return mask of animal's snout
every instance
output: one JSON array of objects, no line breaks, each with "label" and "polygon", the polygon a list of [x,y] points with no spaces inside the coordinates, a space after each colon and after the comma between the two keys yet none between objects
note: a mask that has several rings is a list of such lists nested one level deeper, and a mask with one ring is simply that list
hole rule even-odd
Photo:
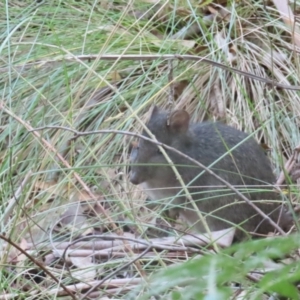
[{"label": "animal's snout", "polygon": [[130,182],[135,185],[138,185],[142,183],[141,177],[135,169],[136,168],[132,167],[130,173]]},{"label": "animal's snout", "polygon": [[135,185],[138,185],[139,183],[138,176],[136,175],[136,171],[135,173],[131,168],[130,175],[130,182]]}]

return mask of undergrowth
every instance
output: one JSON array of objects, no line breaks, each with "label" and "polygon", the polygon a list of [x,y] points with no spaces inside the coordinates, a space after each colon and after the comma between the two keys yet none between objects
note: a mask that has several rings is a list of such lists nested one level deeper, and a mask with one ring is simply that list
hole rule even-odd
[{"label": "undergrowth", "polygon": [[[297,237],[268,239],[236,245],[217,254],[205,247],[198,252],[207,254],[182,265],[194,252],[168,256],[166,250],[159,253],[154,250],[122,270],[117,269],[135,257],[133,251],[122,250],[114,256],[109,253],[93,255],[93,251],[66,258],[59,244],[98,233],[120,233],[120,229],[143,237],[147,227],[157,227],[153,222],[161,213],[145,206],[145,197],[140,189],[131,186],[128,180],[128,155],[132,138],[121,133],[96,134],[96,130],[112,130],[140,132],[142,127],[138,119],[147,121],[151,105],[155,104],[164,108],[184,108],[192,114],[194,121],[219,120],[251,134],[267,148],[275,173],[279,174],[299,143],[299,116],[300,112],[298,26],[296,22],[291,28],[272,1],[140,1],[5,1],[0,3],[1,27],[0,63],[1,125],[0,145],[1,149],[1,232],[9,241],[1,241],[0,299],[47,297],[51,299],[65,295],[61,284],[74,291],[73,297],[80,297],[104,278],[117,280],[111,286],[103,282],[100,290],[91,292],[96,297],[112,296],[119,299],[134,297],[146,298],[154,294],[162,299],[226,299],[231,298],[254,299],[275,293],[295,299],[300,296],[292,283],[299,281],[299,264],[296,259],[280,272],[263,266],[264,261],[274,256],[281,259],[299,248]],[[55,282],[37,265],[8,242],[13,241],[51,271],[60,283]],[[92,133],[75,137],[68,129]],[[297,202],[297,184],[289,188]],[[261,275],[269,271],[264,277],[252,277],[255,267]],[[298,1],[290,5],[296,16]],[[156,274],[150,284],[146,285],[151,274]]]}]

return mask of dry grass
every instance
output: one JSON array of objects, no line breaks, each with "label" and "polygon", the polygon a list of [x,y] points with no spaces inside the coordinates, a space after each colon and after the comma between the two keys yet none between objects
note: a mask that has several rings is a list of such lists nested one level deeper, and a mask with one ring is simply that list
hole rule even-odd
[{"label": "dry grass", "polygon": [[[64,262],[61,251],[47,256],[41,249],[55,249],[54,243],[71,241],[76,238],[109,230],[115,231],[126,224],[137,234],[142,234],[158,213],[144,208],[144,196],[127,181],[129,138],[122,135],[109,134],[84,136],[70,142],[73,136],[69,131],[47,128],[33,133],[32,129],[48,126],[61,126],[83,131],[109,129],[139,132],[141,127],[134,114],[146,121],[150,106],[154,103],[162,107],[184,107],[193,115],[193,120],[218,119],[254,135],[257,140],[268,145],[275,172],[279,174],[284,164],[299,144],[299,128],[300,98],[299,89],[291,90],[276,87],[229,70],[230,67],[288,86],[299,86],[299,49],[289,26],[282,20],[280,11],[269,1],[215,1],[208,1],[202,5],[197,2],[135,1],[67,1],[7,1],[0,4],[1,24],[0,66],[1,116],[1,223],[2,233],[39,260],[47,258],[44,264],[52,267],[52,271],[62,284],[70,286],[74,282],[88,282],[96,277],[99,281],[135,256],[128,250],[122,258],[114,259],[108,255],[104,258]],[[3,242],[1,261],[0,299],[12,298],[21,291],[27,292],[26,299],[32,299],[47,291],[49,300],[61,295],[55,282],[43,277],[41,286],[37,281],[28,279],[28,268],[40,269],[17,251]],[[106,293],[120,299],[140,282],[129,283],[134,276],[147,278],[154,270],[187,258],[193,251],[177,257],[154,252],[140,264],[136,263],[118,276],[126,281],[107,287]],[[121,57],[126,54],[137,55],[194,54],[222,64],[226,69],[201,61],[175,59],[171,64],[165,59],[128,60]],[[242,283],[251,287],[243,299],[254,299],[253,295],[274,291],[243,279]],[[80,269],[88,266],[90,273],[74,275],[66,266]],[[188,296],[179,299],[190,299],[201,293],[195,287]],[[117,60],[102,60],[101,55],[120,55]],[[170,86],[177,90],[175,97],[170,97]],[[296,248],[297,242],[291,242],[289,250]],[[243,274],[245,279],[250,269],[246,268]],[[92,55],[92,59],[84,59],[83,55]],[[203,288],[212,286],[206,280]],[[228,273],[228,281],[236,279]],[[217,285],[226,282],[218,278]],[[179,289],[175,294],[179,295],[183,290]],[[289,253],[283,249],[280,254]],[[212,296],[215,292],[208,288]],[[96,276],[95,270],[102,274]]]}]

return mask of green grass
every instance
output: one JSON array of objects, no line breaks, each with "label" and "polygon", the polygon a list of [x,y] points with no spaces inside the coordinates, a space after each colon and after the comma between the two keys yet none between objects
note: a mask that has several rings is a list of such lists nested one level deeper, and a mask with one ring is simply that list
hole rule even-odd
[{"label": "green grass", "polygon": [[[133,111],[145,122],[152,103],[169,108],[170,67],[166,59],[143,59],[142,55],[192,54],[286,85],[299,85],[299,66],[298,53],[293,44],[289,30],[280,17],[280,13],[269,3],[264,7],[264,1],[228,1],[227,7],[213,6],[210,0],[201,5],[196,1],[131,1],[58,1],[4,1],[0,3],[0,89],[1,101],[0,168],[1,186],[0,227],[7,237],[40,259],[46,254],[39,247],[51,249],[55,241],[68,241],[96,227],[102,228],[110,222],[95,205],[96,199],[106,208],[111,219],[119,224],[130,224],[140,235],[156,212],[146,211],[146,217],[142,212],[145,196],[129,183],[126,173],[130,138],[113,134],[94,134],[80,137],[70,143],[73,134],[66,130],[46,129],[38,131],[39,137],[29,130],[47,126],[61,126],[83,131],[109,129],[140,132],[141,124],[135,119]],[[207,63],[176,58],[172,63],[174,85],[185,79],[189,84],[181,95],[171,104],[177,108],[187,108],[195,122],[208,119],[219,120],[249,133],[256,132],[255,138],[271,147],[269,154],[277,176],[299,142],[300,91],[277,88]],[[23,258],[15,260],[1,249],[0,295],[25,292],[28,300],[47,290],[49,299],[55,298],[56,283],[40,285],[32,281],[23,286],[23,272],[33,265]],[[80,201],[98,218],[86,218],[82,226],[73,226],[63,234],[56,234],[55,225],[62,220],[62,214],[70,204]],[[185,298],[182,290],[172,292],[175,299],[204,299],[205,292],[213,286],[219,287],[213,295],[222,295],[223,289],[218,278],[218,272],[211,272],[207,276],[216,276],[217,285],[207,280]],[[245,279],[248,269],[241,282],[250,289],[244,300],[273,290]],[[147,276],[170,264],[154,254],[145,264]],[[16,201],[12,199],[28,172],[32,172]],[[73,282],[67,271],[60,279],[59,272],[55,275],[65,286]],[[6,210],[10,202],[16,202],[7,222],[3,222]],[[102,60],[101,55],[120,55],[117,60]],[[197,28],[197,32],[182,39],[173,37],[187,35],[191,28]],[[128,60],[121,56],[130,55],[142,56],[140,60]],[[98,94],[105,88],[112,88],[104,97]],[[131,275],[137,277],[141,275],[133,265]],[[14,272],[7,272],[9,264],[18,266]],[[55,155],[56,151],[65,156],[62,162]],[[115,292],[115,298],[124,299],[124,294]],[[170,288],[178,283],[170,276]],[[163,297],[168,297],[169,289],[162,289]],[[228,281],[238,281],[230,272]],[[238,267],[241,260],[229,260]],[[66,267],[61,262],[56,271]],[[216,9],[220,13],[209,18]],[[123,263],[132,257],[126,254]],[[118,267],[120,263],[115,261],[112,267]],[[94,268],[101,270],[95,261]],[[277,247],[275,242],[268,247]],[[10,247],[8,253],[15,251]],[[225,293],[231,294],[227,287]]]}]

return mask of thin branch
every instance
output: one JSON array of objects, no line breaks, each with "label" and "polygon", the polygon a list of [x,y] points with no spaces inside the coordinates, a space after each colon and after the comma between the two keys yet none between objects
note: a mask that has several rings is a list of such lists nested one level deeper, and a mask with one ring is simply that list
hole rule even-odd
[{"label": "thin branch", "polygon": [[[69,54],[55,59],[42,61],[38,61],[34,63],[15,66],[14,69],[20,69],[20,71],[30,68],[29,66],[33,67],[37,65],[42,66],[40,65],[55,63],[59,61],[70,61],[75,62],[79,60],[83,61],[84,60],[90,61],[93,60],[106,60],[110,61],[127,60],[139,61],[152,60],[181,60],[202,62],[240,75],[246,77],[263,82],[269,85],[284,89],[291,90],[300,90],[300,86],[282,84],[269,79],[264,78],[251,73],[242,71],[236,68],[230,67],[221,63],[199,56],[193,55],[165,54],[167,55],[100,55],[73,55]],[[5,74],[8,70],[7,66],[4,68],[0,68],[0,72]],[[62,49],[58,46],[48,45],[52,47]],[[26,43],[18,43],[21,44],[28,44]],[[12,67],[9,68],[12,69]]]},{"label": "thin branch", "polygon": [[[104,282],[112,277],[124,269],[135,263],[141,258],[145,255],[146,255],[148,251],[152,248],[152,245],[146,242],[140,242],[143,244],[148,244],[146,249],[140,254],[136,257],[118,268],[111,273],[106,276],[99,282],[92,287],[81,297],[80,296],[80,300],[87,299],[88,295],[89,295],[104,283]],[[102,236],[101,237],[102,239],[109,240],[118,239],[123,241],[127,241],[131,240],[130,238],[117,236],[116,237]],[[71,245],[84,240],[87,238],[91,238],[98,237],[99,239],[99,236],[87,236],[89,237],[84,237],[77,240],[69,244]],[[64,251],[63,256],[64,258],[68,249],[67,247]],[[124,243],[125,246],[128,243]]]},{"label": "thin branch", "polygon": [[18,245],[15,243],[10,239],[1,234],[0,235],[0,239],[4,240],[6,242],[14,247],[23,254],[31,261],[47,274],[50,277],[70,296],[73,300],[76,300],[76,298],[74,294],[66,288],[64,284],[62,284],[60,280],[59,280],[45,267],[38,261],[30,255]]},{"label": "thin branch", "polygon": [[[63,158],[61,154],[57,152],[57,151],[46,139],[42,138],[40,134],[36,130],[31,127],[31,125],[26,122],[6,108],[1,102],[0,105],[0,109],[1,109],[16,120],[26,128],[29,132],[33,132],[33,135],[48,149],[53,153],[66,168],[70,169],[72,168],[70,164]],[[97,199],[90,189],[85,183],[82,179],[77,172],[73,172],[74,176],[76,180],[80,183],[83,188],[93,200],[97,201]],[[99,208],[101,209],[101,213],[103,213],[114,230],[118,232],[119,230],[116,225],[107,212],[101,204],[99,204]]]},{"label": "thin branch", "polygon": [[[35,137],[57,157],[62,163],[66,168],[70,169],[72,168],[70,164],[65,160],[61,154],[56,151],[56,150],[46,139],[42,138],[40,134],[35,130],[31,127],[31,125],[26,122],[22,119],[6,108],[4,104],[0,102],[0,109],[1,109],[16,120],[26,128],[29,132],[32,132]],[[99,203],[99,207],[101,211],[107,219],[110,224],[115,232],[118,234],[122,235],[123,232],[122,229],[118,228],[113,220],[107,212],[105,208]],[[82,179],[77,172],[73,172],[75,179],[80,183],[83,188],[93,200],[97,201],[97,199],[94,194]],[[137,262],[136,266],[139,271],[141,275],[145,275],[141,267],[138,262]],[[128,249],[131,253],[133,256],[133,253],[129,247],[128,245]]]}]

